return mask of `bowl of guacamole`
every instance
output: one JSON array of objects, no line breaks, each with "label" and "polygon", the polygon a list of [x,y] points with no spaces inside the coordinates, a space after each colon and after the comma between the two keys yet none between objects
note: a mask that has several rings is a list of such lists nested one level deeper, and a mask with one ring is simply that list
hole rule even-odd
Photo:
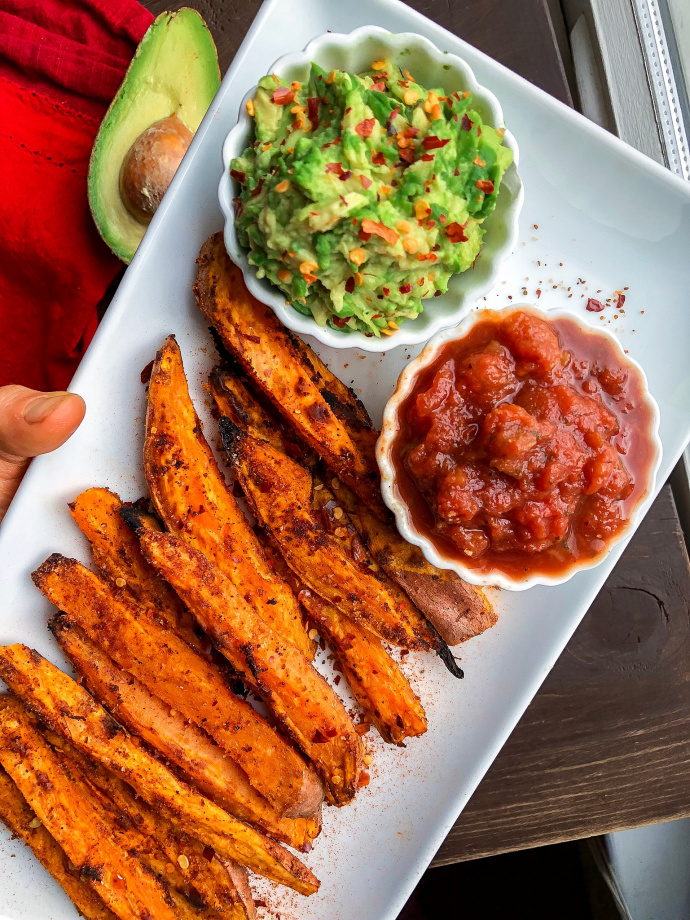
[{"label": "bowl of guacamole", "polygon": [[248,285],[256,297],[272,306],[289,327],[337,347],[360,347],[370,352],[425,341],[437,331],[460,320],[473,301],[492,286],[500,259],[514,247],[522,191],[516,168],[517,146],[504,125],[496,98],[478,85],[467,64],[416,35],[395,35],[370,26],[344,37],[330,33],[311,43],[303,53],[282,58],[245,98],[239,123],[226,140],[220,198],[226,218],[226,245],[231,256],[242,268]]}]

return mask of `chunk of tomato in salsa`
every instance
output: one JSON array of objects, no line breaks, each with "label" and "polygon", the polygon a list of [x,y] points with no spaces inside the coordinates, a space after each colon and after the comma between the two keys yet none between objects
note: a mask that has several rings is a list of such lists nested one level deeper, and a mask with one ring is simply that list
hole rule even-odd
[{"label": "chunk of tomato in salsa", "polygon": [[577,557],[597,555],[620,529],[631,511],[627,503],[642,473],[631,446],[637,443],[642,464],[651,456],[651,441],[636,425],[650,426],[649,408],[640,397],[642,382],[632,366],[623,366],[610,341],[565,319],[550,321],[520,309],[490,314],[475,324],[465,338],[445,345],[432,367],[425,368],[399,412],[403,493],[416,516],[432,522],[431,530],[447,553],[449,545],[463,558],[524,568],[521,560],[544,556],[546,570],[569,566]]}]

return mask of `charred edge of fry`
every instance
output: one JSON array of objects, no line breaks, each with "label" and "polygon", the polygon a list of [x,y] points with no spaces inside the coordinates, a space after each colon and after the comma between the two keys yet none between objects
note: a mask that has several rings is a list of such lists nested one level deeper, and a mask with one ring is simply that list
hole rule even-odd
[{"label": "charred edge of fry", "polygon": [[164,531],[164,526],[157,515],[146,511],[135,505],[123,505],[119,510],[119,515],[125,523],[136,536],[139,536],[148,529],[152,529],[160,531]]},{"label": "charred edge of fry", "polygon": [[227,417],[222,417],[219,421],[219,427],[223,446],[231,465],[235,465],[239,463],[239,456],[238,449],[245,432]]}]

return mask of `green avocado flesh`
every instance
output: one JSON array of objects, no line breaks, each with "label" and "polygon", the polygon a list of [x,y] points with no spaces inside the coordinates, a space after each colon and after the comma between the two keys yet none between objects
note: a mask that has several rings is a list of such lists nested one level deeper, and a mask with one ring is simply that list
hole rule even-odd
[{"label": "green avocado flesh", "polygon": [[252,145],[231,162],[231,174],[239,186],[235,223],[240,244],[249,249],[249,263],[283,291],[292,307],[323,325],[379,336],[384,328],[389,335],[403,319],[414,319],[423,309],[423,300],[446,291],[450,276],[470,269],[482,246],[483,221],[494,210],[502,176],[512,161],[512,151],[502,144],[503,131],[485,124],[472,106],[472,94],[427,90],[391,60],[373,62],[368,73],[326,72],[313,63],[308,83],[287,83],[273,75],[263,77],[248,110],[254,117],[255,134]]},{"label": "green avocado flesh", "polygon": [[130,148],[139,135],[154,123],[175,113],[192,134],[196,131],[221,83],[215,46],[202,18],[193,10],[184,8],[174,13],[163,13],[153,22],[141,42],[119,90],[103,120],[94,144],[89,167],[88,192],[92,215],[101,236],[117,256],[127,263],[131,260],[147,227],[129,214],[121,200],[119,185],[120,169]]}]

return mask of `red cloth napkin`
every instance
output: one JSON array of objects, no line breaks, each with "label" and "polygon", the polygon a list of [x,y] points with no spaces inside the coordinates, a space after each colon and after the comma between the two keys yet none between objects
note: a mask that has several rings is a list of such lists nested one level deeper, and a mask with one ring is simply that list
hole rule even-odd
[{"label": "red cloth napkin", "polygon": [[122,79],[138,43],[154,17],[135,0],[0,0],[0,385],[11,382],[42,389],[65,389],[97,326],[97,305],[122,266],[98,236],[89,213],[86,182],[90,151],[101,120]]}]

